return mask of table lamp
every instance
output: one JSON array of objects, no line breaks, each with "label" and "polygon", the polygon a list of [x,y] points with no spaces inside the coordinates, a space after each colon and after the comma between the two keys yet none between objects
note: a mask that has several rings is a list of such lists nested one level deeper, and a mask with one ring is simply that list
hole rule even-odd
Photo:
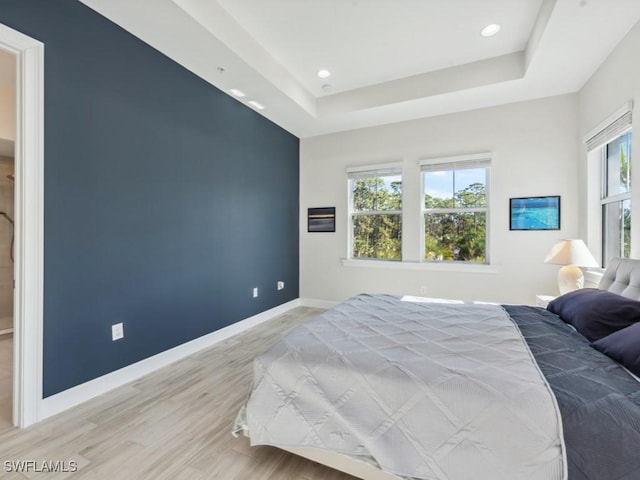
[{"label": "table lamp", "polygon": [[582,288],[584,284],[584,275],[579,267],[600,267],[582,240],[578,239],[564,239],[555,244],[545,259],[545,263],[564,265],[558,272],[558,283],[560,295]]}]

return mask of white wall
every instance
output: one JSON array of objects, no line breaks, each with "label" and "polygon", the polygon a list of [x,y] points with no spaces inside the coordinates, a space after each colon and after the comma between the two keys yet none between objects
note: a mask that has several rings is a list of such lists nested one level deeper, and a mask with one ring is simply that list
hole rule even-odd
[{"label": "white wall", "polygon": [[[575,94],[551,98],[310,138],[301,140],[301,298],[339,301],[361,292],[378,292],[419,295],[421,286],[427,286],[427,296],[533,304],[536,294],[556,294],[557,289],[555,277],[559,267],[542,263],[546,254],[557,239],[575,237],[577,230],[577,98]],[[491,267],[477,272],[443,270],[425,265],[418,269],[374,268],[343,266],[340,259],[347,257],[347,185],[345,167],[399,161],[404,162],[404,213],[417,219],[412,225],[405,223],[404,240],[405,257],[416,261],[420,255],[420,233],[418,228],[420,211],[420,190],[419,159],[484,152],[493,152],[490,199],[490,249]],[[562,195],[561,231],[509,231],[508,207],[510,197]],[[336,233],[308,233],[305,229],[307,208],[336,206]]]},{"label": "white wall", "polygon": [[[578,172],[580,183],[579,197],[580,201],[579,218],[579,233],[582,238],[586,238],[593,251],[600,251],[596,243],[600,241],[599,222],[599,201],[587,195],[587,185],[589,181],[595,190],[599,188],[599,182],[592,176],[587,179],[587,170],[597,171],[598,167],[589,169],[584,137],[629,101],[635,101],[633,116],[633,126],[632,155],[637,157],[640,150],[640,109],[638,105],[640,97],[640,25],[638,22],[599,68],[578,94],[579,153]],[[640,187],[640,172],[636,157],[636,167],[632,169],[632,209],[631,256],[640,259],[640,207]],[[597,162],[598,158],[593,157],[590,162]]]},{"label": "white wall", "polygon": [[0,139],[15,140],[15,111],[16,107],[15,100],[15,78],[16,74],[15,61],[15,56],[1,50],[0,51]]}]

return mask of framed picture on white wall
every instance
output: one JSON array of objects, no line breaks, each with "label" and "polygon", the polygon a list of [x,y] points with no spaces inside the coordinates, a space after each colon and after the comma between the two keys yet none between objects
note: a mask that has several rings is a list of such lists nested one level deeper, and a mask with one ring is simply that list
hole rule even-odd
[{"label": "framed picture on white wall", "polygon": [[308,232],[335,232],[335,207],[323,207],[321,208],[308,208]]},{"label": "framed picture on white wall", "polygon": [[541,196],[537,197],[530,197],[510,198],[510,230],[560,230],[561,211],[560,206],[561,201],[559,196]]}]

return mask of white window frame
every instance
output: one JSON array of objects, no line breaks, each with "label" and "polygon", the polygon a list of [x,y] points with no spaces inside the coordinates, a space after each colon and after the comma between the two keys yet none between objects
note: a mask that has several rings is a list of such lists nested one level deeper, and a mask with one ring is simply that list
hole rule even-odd
[{"label": "white window frame", "polygon": [[[423,264],[446,265],[490,265],[490,192],[491,152],[429,159],[423,159],[419,161],[420,171],[420,243],[420,257]],[[486,216],[485,247],[485,262],[447,261],[432,261],[424,258],[425,242],[425,214],[430,213],[460,213],[462,212],[485,212]],[[472,168],[486,168],[486,207],[460,208],[426,209],[424,205],[424,171],[438,171],[471,169]]]},{"label": "white window frame", "polygon": [[[604,210],[606,205],[618,203],[628,200],[631,202],[633,183],[628,192],[612,195],[607,195],[608,185],[607,153],[607,148],[609,144],[632,130],[631,124],[628,127],[600,147],[601,179],[601,188],[600,201],[601,209],[600,214],[601,222],[601,257],[599,263],[604,264],[607,250],[605,243],[606,239],[604,232]],[[632,157],[628,160],[632,161]]]},{"label": "white window frame", "polygon": [[[347,228],[347,259],[350,261],[365,262],[369,261],[380,262],[391,262],[395,263],[403,261],[404,251],[401,245],[401,259],[390,259],[362,258],[353,256],[353,224],[352,219],[354,215],[391,215],[396,214],[401,216],[401,230],[404,226],[403,209],[399,210],[394,210],[370,212],[354,212],[353,207],[353,201],[352,180],[360,178],[372,178],[385,176],[400,175],[402,183],[404,180],[403,164],[398,162],[381,164],[355,167],[348,167],[346,170],[347,175],[348,203]],[[405,203],[404,192],[404,182],[401,197],[401,203],[403,207]]]},{"label": "white window frame", "polygon": [[[632,120],[633,102],[628,102],[595,128],[590,131],[584,138],[587,152],[587,162],[593,162],[598,161],[598,165],[587,165],[588,176],[600,176],[597,181],[588,180],[587,225],[588,246],[600,262],[604,262],[605,250],[604,221],[603,223],[604,206],[609,203],[614,203],[632,198],[633,182],[631,191],[606,197],[607,182],[606,161],[606,146],[617,138],[632,130]],[[593,212],[598,205],[598,213]]]}]

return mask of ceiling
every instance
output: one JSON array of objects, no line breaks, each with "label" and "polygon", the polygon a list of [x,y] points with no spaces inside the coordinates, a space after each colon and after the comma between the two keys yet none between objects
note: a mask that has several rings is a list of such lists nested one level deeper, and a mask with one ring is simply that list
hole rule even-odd
[{"label": "ceiling", "polygon": [[[640,0],[218,0],[80,0],[226,93],[235,87],[248,95],[238,101],[255,100],[266,107],[258,112],[300,138],[574,92],[579,90],[640,17]],[[479,31],[489,23],[498,23],[503,28],[493,37],[483,38]],[[328,69],[333,74],[324,80],[315,76],[319,69]]]},{"label": "ceiling", "polygon": [[[269,3],[269,15],[265,18],[264,1],[250,0],[217,0],[240,26],[268,51],[270,55],[310,92],[316,96],[323,96],[322,83],[334,86],[332,94],[512,53],[524,50],[543,0],[505,0],[463,1],[457,0],[442,2],[419,0],[400,1],[360,0],[282,0]],[[488,24],[497,22],[506,25],[500,36],[481,41],[480,29]],[[333,74],[332,78],[321,80],[315,74],[321,67],[328,68]]]}]

